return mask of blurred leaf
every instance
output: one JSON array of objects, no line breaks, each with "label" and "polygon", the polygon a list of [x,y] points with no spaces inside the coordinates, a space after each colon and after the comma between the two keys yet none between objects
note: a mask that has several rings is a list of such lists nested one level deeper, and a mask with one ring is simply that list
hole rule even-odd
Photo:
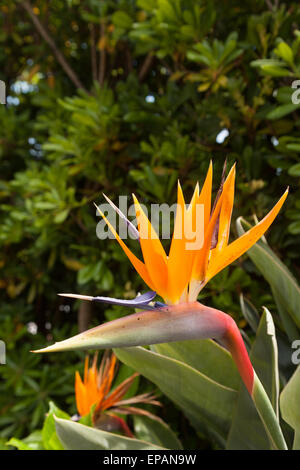
[{"label": "blurred leaf", "polygon": [[22,440],[12,437],[7,443],[7,445],[15,447],[19,450],[44,450],[42,438],[41,431],[34,431],[34,432],[29,435],[29,436]]},{"label": "blurred leaf", "polygon": [[271,120],[276,120],[281,118],[295,111],[300,108],[300,105],[289,103],[290,104],[285,104],[277,107],[268,113],[267,114],[267,118]]},{"label": "blurred leaf", "polygon": [[250,301],[243,296],[243,294],[240,294],[240,303],[242,312],[244,317],[249,324],[253,331],[256,332],[259,324],[260,319],[259,315],[257,311]]},{"label": "blurred leaf", "polygon": [[292,65],[294,61],[293,52],[289,45],[283,41],[281,41],[278,45],[276,49],[274,50],[275,54],[289,64]]},{"label": "blurred leaf", "polygon": [[64,209],[66,210],[62,211],[55,215],[54,219],[54,223],[59,224],[65,221],[69,213],[69,209]]},{"label": "blurred leaf", "polygon": [[150,418],[146,416],[134,416],[134,428],[136,436],[143,441],[150,442],[156,445],[161,446],[165,448],[174,450],[178,449],[182,449],[182,445],[172,430],[163,421],[159,420],[155,420]]},{"label": "blurred leaf", "polygon": [[299,365],[291,378],[281,393],[280,400],[280,407],[283,419],[295,430],[293,450],[300,450],[300,413],[299,400],[300,378],[300,367]]},{"label": "blurred leaf", "polygon": [[43,445],[46,450],[63,450],[61,443],[58,438],[56,433],[54,416],[59,418],[70,419],[67,413],[61,411],[53,402],[49,402],[49,411],[44,423],[42,431],[42,435]]},{"label": "blurred leaf", "polygon": [[158,450],[163,448],[137,439],[125,437],[119,435],[96,429],[68,420],[57,418],[55,418],[56,431],[59,438],[66,450],[108,450],[112,451],[117,450]]},{"label": "blurred leaf", "polygon": [[[300,163],[298,163],[296,164],[291,166],[288,171],[289,175],[296,177],[299,177],[300,175]],[[300,148],[300,145],[299,146]]]}]

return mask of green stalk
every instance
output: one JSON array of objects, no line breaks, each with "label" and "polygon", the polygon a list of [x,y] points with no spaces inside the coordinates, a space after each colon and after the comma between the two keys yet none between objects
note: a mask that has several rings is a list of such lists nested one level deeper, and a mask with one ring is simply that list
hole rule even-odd
[{"label": "green stalk", "polygon": [[221,343],[229,350],[236,365],[243,381],[252,399],[270,440],[271,444],[274,449],[287,450],[287,448],[280,426],[279,422],[269,398],[263,386],[255,372],[251,362],[239,329],[234,321],[231,317],[227,316],[226,321],[227,325],[225,334],[221,339]]},{"label": "green stalk", "polygon": [[279,450],[286,450],[288,449],[277,417],[267,394],[263,386],[254,370],[254,381],[252,394],[252,398],[255,405],[257,411],[261,419],[271,443],[274,449]]}]

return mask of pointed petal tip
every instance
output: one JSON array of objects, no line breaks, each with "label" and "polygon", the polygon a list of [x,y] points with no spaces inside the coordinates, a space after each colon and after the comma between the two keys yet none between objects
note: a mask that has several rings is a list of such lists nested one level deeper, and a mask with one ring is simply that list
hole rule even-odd
[{"label": "pointed petal tip", "polygon": [[236,162],[234,162],[230,169],[230,170],[227,176],[226,180],[228,180],[232,177],[236,178],[235,177],[236,173]]},{"label": "pointed petal tip", "polygon": [[137,198],[133,192],[132,195],[132,196],[135,206],[139,205],[139,202]]},{"label": "pointed petal tip", "polygon": [[[85,336],[82,332],[79,334],[61,341],[56,342],[53,344],[41,349],[31,351],[31,352],[36,353],[61,352],[70,351],[76,349],[80,350],[85,349],[89,349],[89,345],[84,342]],[[82,342],[83,342],[85,343],[83,345]],[[90,331],[92,330],[88,330],[86,331]]]},{"label": "pointed petal tip", "polygon": [[31,350],[30,352],[35,354],[51,352],[51,351],[55,351],[56,348],[53,347],[58,343],[56,343],[52,345],[41,349],[35,350]]},{"label": "pointed petal tip", "polygon": [[277,204],[280,203],[281,203],[280,206],[281,207],[284,203],[289,193],[289,189],[290,187],[288,186],[285,191],[279,199],[277,203]]},{"label": "pointed petal tip", "polygon": [[104,198],[105,198],[108,203],[114,207],[116,207],[114,203],[112,202],[110,198],[103,193],[102,194]]},{"label": "pointed petal tip", "polygon": [[94,202],[94,204],[97,210],[100,214],[103,218],[103,214],[99,207],[100,206],[96,206],[98,205]]},{"label": "pointed petal tip", "polygon": [[94,297],[92,296],[87,296],[78,294],[64,293],[59,293],[58,296],[70,298],[74,298],[84,300],[92,301]]}]

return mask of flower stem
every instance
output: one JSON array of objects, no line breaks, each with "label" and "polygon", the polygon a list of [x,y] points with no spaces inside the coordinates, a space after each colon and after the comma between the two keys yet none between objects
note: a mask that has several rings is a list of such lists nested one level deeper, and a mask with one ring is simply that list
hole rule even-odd
[{"label": "flower stem", "polygon": [[243,340],[239,330],[234,320],[229,317],[227,319],[227,328],[222,342],[229,350],[236,364],[242,379],[252,399],[263,424],[270,441],[273,448],[279,450],[287,450],[287,447],[279,422],[269,398],[263,386],[254,370],[249,357]]},{"label": "flower stem", "polygon": [[254,371],[254,384],[253,388],[252,397],[254,403],[257,411],[263,423],[268,436],[274,449],[279,450],[287,450],[287,446],[283,435],[280,426],[279,421],[272,406],[268,396],[262,384]]}]

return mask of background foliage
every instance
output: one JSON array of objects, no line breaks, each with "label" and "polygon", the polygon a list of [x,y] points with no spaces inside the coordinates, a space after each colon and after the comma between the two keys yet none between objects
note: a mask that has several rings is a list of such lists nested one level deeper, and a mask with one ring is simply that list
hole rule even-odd
[{"label": "background foliage", "polygon": [[[5,440],[13,436],[21,438],[41,426],[50,399],[71,414],[75,412],[73,392],[74,370],[81,366],[83,356],[79,353],[42,357],[30,355],[28,351],[125,313],[120,307],[109,308],[66,302],[56,296],[59,291],[131,297],[145,287],[115,242],[96,238],[97,219],[93,202],[101,203],[103,191],[117,204],[119,195],[138,194],[144,203],[175,203],[177,178],[189,196],[197,180],[202,183],[211,158],[215,164],[214,184],[217,190],[225,157],[230,163],[237,162],[237,184],[233,218],[255,214],[261,219],[289,185],[290,194],[284,208],[267,236],[269,244],[295,276],[299,278],[300,202],[300,162],[299,105],[291,103],[292,82],[300,77],[300,33],[298,29],[300,10],[297,2],[262,1],[226,2],[191,0],[71,0],[11,1],[0,1],[0,77],[7,85],[7,106],[0,106],[0,245],[0,293],[1,297],[0,336],[7,343],[7,366],[0,366],[0,436]],[[260,313],[262,304],[269,308],[286,345],[286,330],[276,300],[254,261],[244,257],[212,280],[201,297],[204,302],[232,314],[251,341],[253,331],[241,312],[239,298],[241,293]],[[211,447],[217,444],[191,428],[189,421],[163,396],[163,417],[178,434],[185,448]],[[288,368],[281,379],[285,382],[293,371]],[[144,379],[140,385],[146,389],[150,384]],[[233,223],[232,236],[237,233]]]}]

